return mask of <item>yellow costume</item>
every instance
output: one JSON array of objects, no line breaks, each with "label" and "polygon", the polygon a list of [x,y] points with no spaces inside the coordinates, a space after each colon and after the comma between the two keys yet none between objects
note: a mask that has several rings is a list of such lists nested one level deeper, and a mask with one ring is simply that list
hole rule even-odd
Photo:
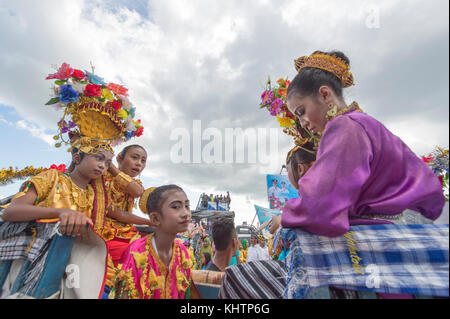
[{"label": "yellow costume", "polygon": [[[110,195],[109,199],[112,207],[117,208],[125,212],[132,213],[132,209],[136,207],[135,198],[124,192],[128,185],[133,181],[142,186],[140,179],[134,179],[122,172],[121,172],[115,177],[108,173],[105,174],[105,185]],[[105,217],[105,221],[102,232],[102,236],[107,240],[111,240],[115,238],[127,239],[131,239],[139,234],[137,230],[132,224],[125,224],[109,217]]]}]

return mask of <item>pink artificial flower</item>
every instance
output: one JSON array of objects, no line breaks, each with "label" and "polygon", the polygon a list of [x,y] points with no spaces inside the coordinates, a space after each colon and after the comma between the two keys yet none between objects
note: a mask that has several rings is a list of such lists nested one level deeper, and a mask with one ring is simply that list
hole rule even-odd
[{"label": "pink artificial flower", "polygon": [[70,68],[70,65],[66,63],[63,63],[61,67],[59,68],[57,72],[53,74],[49,74],[46,79],[56,79],[65,80],[69,77],[70,77],[74,70],[75,69]]}]

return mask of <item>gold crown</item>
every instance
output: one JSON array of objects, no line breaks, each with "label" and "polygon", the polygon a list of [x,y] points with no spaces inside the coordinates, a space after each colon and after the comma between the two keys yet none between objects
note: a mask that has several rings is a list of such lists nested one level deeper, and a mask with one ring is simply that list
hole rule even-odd
[{"label": "gold crown", "polygon": [[336,56],[323,53],[315,53],[310,56],[303,56],[295,60],[295,69],[299,72],[304,68],[309,67],[322,69],[330,72],[334,74],[341,82],[343,87],[345,88],[349,87],[354,84],[354,79],[349,66],[345,61],[340,58]]},{"label": "gold crown", "polygon": [[146,189],[141,196],[139,202],[139,207],[142,212],[148,215],[149,215],[149,213],[147,209],[147,201],[149,196],[156,188],[157,187],[153,187]]}]

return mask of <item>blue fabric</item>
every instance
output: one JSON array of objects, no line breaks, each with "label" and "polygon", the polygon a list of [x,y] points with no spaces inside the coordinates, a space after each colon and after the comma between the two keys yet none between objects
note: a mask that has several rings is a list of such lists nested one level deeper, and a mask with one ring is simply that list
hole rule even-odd
[{"label": "blue fabric", "polygon": [[286,261],[286,268],[288,273],[287,286],[285,292],[285,298],[306,298],[312,288],[331,286],[347,289],[394,294],[411,294],[449,297],[449,225],[405,225],[383,224],[385,225],[353,226],[345,235],[333,238],[316,235],[296,229],[296,238],[291,246],[290,253]]},{"label": "blue fabric", "polygon": [[237,257],[239,257],[239,250],[238,248],[236,255],[232,257],[230,262],[229,266],[237,264]]}]

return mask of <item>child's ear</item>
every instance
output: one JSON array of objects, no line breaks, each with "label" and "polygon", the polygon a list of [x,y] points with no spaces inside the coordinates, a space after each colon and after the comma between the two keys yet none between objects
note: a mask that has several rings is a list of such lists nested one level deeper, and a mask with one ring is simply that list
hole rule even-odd
[{"label": "child's ear", "polygon": [[120,165],[121,161],[123,160],[120,154],[119,153],[116,157],[116,159],[119,165]]},{"label": "child's ear", "polygon": [[158,213],[154,212],[150,213],[150,220],[154,226],[159,226],[161,223],[160,219],[160,215]]},{"label": "child's ear", "polygon": [[81,160],[80,154],[78,153],[76,153],[72,155],[72,160],[75,165],[76,165],[80,164]]},{"label": "child's ear", "polygon": [[305,173],[306,175],[306,173],[308,169],[306,165],[301,163],[299,163],[297,167],[298,176],[301,178]]}]

